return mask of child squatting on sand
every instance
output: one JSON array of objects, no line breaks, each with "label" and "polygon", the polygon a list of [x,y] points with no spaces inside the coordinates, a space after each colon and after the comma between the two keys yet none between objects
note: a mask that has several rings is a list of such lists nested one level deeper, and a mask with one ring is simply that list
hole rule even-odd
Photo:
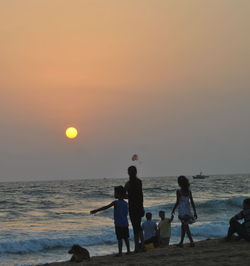
[{"label": "child squatting on sand", "polygon": [[128,203],[124,200],[125,194],[125,190],[122,185],[117,187],[115,187],[114,196],[117,200],[114,201],[110,203],[110,204],[95,210],[93,210],[89,213],[93,214],[97,213],[97,212],[105,210],[109,208],[114,207],[114,216],[115,232],[117,237],[118,243],[118,248],[119,254],[118,252],[117,256],[122,256],[122,246],[123,244],[122,239],[124,239],[127,249],[127,253],[125,254],[129,254],[130,252],[129,239],[128,220],[127,215],[128,217]]},{"label": "child squatting on sand", "polygon": [[[226,241],[230,241],[231,240],[234,233],[237,233],[239,239],[244,239],[248,241],[250,241],[250,198],[248,198],[243,201],[243,210],[239,213],[230,219],[230,226],[228,230],[228,235],[227,233]],[[242,224],[237,221],[242,219],[244,219],[244,223]]]},{"label": "child squatting on sand", "polygon": [[[180,188],[176,192],[176,202],[172,211],[172,218],[173,218],[175,211],[175,210],[178,206],[178,218],[180,219],[181,223],[181,239],[178,245],[176,246],[181,247],[183,247],[183,243],[185,236],[186,232],[190,241],[190,246],[194,248],[194,243],[189,226],[190,223],[191,225],[194,221],[194,219],[197,219],[197,215],[195,206],[190,188],[189,180],[184,176],[179,176],[178,179],[178,183]],[[192,214],[191,209],[190,203],[191,203],[194,213],[194,215]]]}]

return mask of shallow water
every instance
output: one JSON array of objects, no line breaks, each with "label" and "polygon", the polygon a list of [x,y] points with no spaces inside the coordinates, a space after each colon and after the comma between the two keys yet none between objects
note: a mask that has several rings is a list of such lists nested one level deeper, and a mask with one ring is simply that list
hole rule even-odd
[{"label": "shallow water", "polygon": [[[73,244],[77,243],[87,248],[92,255],[100,255],[112,253],[117,251],[113,222],[113,209],[107,210],[92,216],[88,214],[90,210],[110,203],[113,199],[113,187],[117,185],[125,185],[126,179],[100,179],[98,180],[85,180],[38,182],[0,183],[0,265],[33,265],[53,261],[70,259],[67,251]],[[250,196],[250,175],[231,175],[229,176],[214,176],[204,179],[190,180],[192,193],[197,207],[198,221],[190,227],[195,240],[218,237],[222,237],[226,234],[229,218],[240,211],[243,199]],[[145,210],[152,212],[154,221],[158,221],[158,212],[163,209],[169,217],[174,204],[177,186],[176,177],[153,177],[151,178],[142,178],[143,184]],[[180,225],[176,216],[172,226],[172,232],[171,243],[177,243],[180,233]]]}]

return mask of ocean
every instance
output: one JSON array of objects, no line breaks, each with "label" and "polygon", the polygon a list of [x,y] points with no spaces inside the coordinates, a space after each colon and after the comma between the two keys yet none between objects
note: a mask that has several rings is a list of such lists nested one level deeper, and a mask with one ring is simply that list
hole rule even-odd
[{"label": "ocean", "polygon": [[[79,244],[89,250],[91,255],[98,255],[111,254],[117,252],[117,246],[113,222],[113,209],[107,210],[94,215],[89,214],[90,210],[103,206],[113,201],[114,186],[126,184],[127,179],[96,179],[90,180],[27,182],[0,183],[0,265],[8,266],[21,265],[34,265],[51,262],[68,260],[70,256],[67,252],[73,244]],[[197,208],[198,220],[190,227],[195,241],[226,236],[229,218],[241,210],[243,198],[250,197],[250,175],[216,175],[203,179],[190,179],[192,193]],[[143,185],[145,212],[150,211],[153,215],[153,220],[159,222],[158,211],[164,210],[168,218],[176,199],[177,177],[150,177],[142,179]],[[172,227],[171,243],[177,243],[180,237],[180,224],[176,215]],[[130,224],[130,231],[131,241],[133,238],[132,228]],[[133,249],[133,240],[130,245]]]}]

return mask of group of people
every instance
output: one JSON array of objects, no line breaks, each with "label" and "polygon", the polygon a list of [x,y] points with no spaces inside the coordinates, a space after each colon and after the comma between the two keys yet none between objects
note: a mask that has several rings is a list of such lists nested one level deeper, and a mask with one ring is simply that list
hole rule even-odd
[{"label": "group of people", "polygon": [[[114,192],[114,196],[116,200],[107,205],[95,210],[93,210],[89,213],[94,214],[97,212],[105,210],[109,208],[114,207],[114,217],[115,231],[118,242],[118,256],[122,256],[122,247],[123,243],[122,240],[124,240],[127,248],[127,254],[131,253],[130,252],[129,238],[128,219],[127,217],[129,212],[130,220],[133,228],[135,248],[134,252],[137,252],[145,250],[144,242],[144,238],[143,231],[141,225],[141,220],[145,213],[143,203],[143,197],[142,184],[141,180],[137,176],[137,170],[135,166],[130,166],[128,169],[129,181],[124,186],[119,186],[115,187]],[[128,199],[128,203],[124,200],[124,199]]]},{"label": "group of people", "polygon": [[158,224],[152,220],[152,213],[148,212],[145,216],[146,216],[146,221],[142,223],[142,227],[144,235],[144,242],[146,247],[163,247],[169,245],[170,238],[171,234],[171,227],[172,217],[171,219],[167,218],[165,218],[165,212],[163,211],[159,211],[159,214],[160,220]]},{"label": "group of people", "polygon": [[[180,242],[175,246],[183,247],[183,243],[186,233],[189,239],[191,248],[195,246],[189,226],[191,224],[198,218],[188,178],[184,176],[178,176],[178,182],[179,188],[176,192],[176,201],[171,214],[171,218],[166,218],[164,210],[159,212],[160,221],[158,225],[152,221],[152,215],[150,212],[146,213],[146,221],[141,225],[141,220],[145,213],[143,205],[143,199],[142,182],[137,176],[137,170],[135,166],[130,166],[128,169],[129,181],[124,186],[117,186],[114,190],[114,196],[116,200],[113,201],[109,204],[100,208],[90,211],[91,215],[112,207],[114,208],[114,217],[115,231],[118,242],[118,252],[117,256],[122,256],[123,239],[126,245],[127,253],[125,254],[130,254],[129,234],[128,213],[133,228],[135,249],[134,250],[135,253],[145,251],[148,244],[158,247],[169,245],[169,243],[171,232],[171,223],[174,218],[176,208],[178,207],[178,217],[181,222],[181,237]],[[238,233],[239,237],[250,241],[250,199],[245,199],[243,205],[243,210],[230,220],[230,225],[226,239],[227,241],[231,240],[234,233]],[[242,224],[237,221],[241,219],[245,219],[245,222]],[[124,200],[128,198],[128,203]]]}]

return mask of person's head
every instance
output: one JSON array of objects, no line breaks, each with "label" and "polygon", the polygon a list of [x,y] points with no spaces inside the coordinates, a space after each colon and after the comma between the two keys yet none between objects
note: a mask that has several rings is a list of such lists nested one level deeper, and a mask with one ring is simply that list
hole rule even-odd
[{"label": "person's head", "polygon": [[136,178],[137,174],[137,168],[134,166],[130,166],[128,169],[128,174],[130,178],[131,179]]},{"label": "person's head", "polygon": [[246,198],[243,202],[243,209],[250,209],[250,198]]},{"label": "person's head", "polygon": [[152,213],[148,212],[146,214],[146,218],[147,220],[151,220],[152,218]]},{"label": "person's head", "polygon": [[190,186],[188,178],[184,176],[179,176],[178,179],[178,183],[181,189],[184,193],[188,193],[189,192],[189,188]]},{"label": "person's head", "polygon": [[162,220],[166,219],[165,218],[165,212],[163,211],[159,211],[159,216],[161,219]]},{"label": "person's head", "polygon": [[114,197],[118,199],[124,199],[125,195],[125,190],[123,186],[118,186],[114,187]]}]

